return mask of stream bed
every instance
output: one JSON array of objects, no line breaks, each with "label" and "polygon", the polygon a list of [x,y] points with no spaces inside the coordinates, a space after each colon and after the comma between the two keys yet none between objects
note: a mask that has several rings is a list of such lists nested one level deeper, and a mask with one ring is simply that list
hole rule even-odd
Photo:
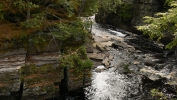
[{"label": "stream bed", "polygon": [[[164,90],[164,94],[167,94],[169,98],[176,98],[175,88],[173,88],[166,83],[173,82],[175,87],[175,80],[177,68],[174,60],[168,63],[168,59],[172,59],[175,56],[167,55],[171,57],[167,58],[166,54],[172,51],[164,50],[164,44],[158,43],[151,41],[145,37],[134,34],[108,25],[100,25],[96,23],[92,27],[92,34],[97,37],[100,37],[109,40],[105,42],[108,42],[112,41],[114,43],[111,45],[105,45],[108,55],[113,57],[113,59],[109,60],[110,65],[99,65],[94,68],[92,72],[92,81],[91,86],[85,88],[85,94],[86,100],[155,100],[150,94],[150,90],[156,88],[160,90]],[[97,41],[99,42],[104,44],[103,41]],[[174,74],[174,77],[169,75]],[[95,53],[100,53],[99,51]],[[105,57],[104,61],[107,58]],[[102,52],[103,54],[106,52]]]},{"label": "stream bed", "polygon": [[65,96],[64,100],[157,100],[157,98],[151,96],[150,92],[152,89],[156,89],[159,91],[170,100],[172,98],[177,99],[177,92],[176,94],[177,87],[177,66],[175,58],[175,49],[169,50],[164,49],[165,46],[163,44],[152,41],[142,35],[133,34],[133,33],[125,31],[116,27],[108,25],[104,25],[93,23],[91,32],[95,43],[94,43],[96,50],[90,55],[94,55],[95,58],[90,58],[95,62],[94,67],[92,70],[91,85],[87,86],[82,92],[78,92],[71,93]]}]

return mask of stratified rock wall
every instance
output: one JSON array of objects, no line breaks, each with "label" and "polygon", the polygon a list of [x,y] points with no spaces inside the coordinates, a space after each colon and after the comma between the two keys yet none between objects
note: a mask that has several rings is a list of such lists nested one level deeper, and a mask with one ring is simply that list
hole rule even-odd
[{"label": "stratified rock wall", "polygon": [[[0,100],[44,100],[48,98],[58,98],[59,96],[59,92],[60,86],[59,84],[64,77],[64,68],[60,67],[59,62],[59,58],[61,55],[59,46],[57,46],[61,43],[49,35],[41,35],[45,40],[45,41],[41,42],[43,41],[38,42],[38,38],[39,36],[40,35],[36,34],[35,35],[29,36],[24,39],[22,39],[26,41],[21,41],[21,39],[12,40],[14,41],[8,40],[0,41],[0,46],[1,44],[0,51],[1,55],[0,56]],[[86,75],[84,78],[83,74],[78,74],[80,73],[75,74],[76,72],[74,68],[68,70],[68,84],[67,89],[72,90],[80,88],[84,86],[83,81],[85,77],[88,78]]]}]

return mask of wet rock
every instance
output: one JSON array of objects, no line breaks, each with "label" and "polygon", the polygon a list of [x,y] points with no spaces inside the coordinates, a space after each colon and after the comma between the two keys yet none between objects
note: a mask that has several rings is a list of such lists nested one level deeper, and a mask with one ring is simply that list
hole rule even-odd
[{"label": "wet rock", "polygon": [[128,46],[127,50],[128,48],[128,51],[132,52],[136,52],[134,47],[130,46]]},{"label": "wet rock", "polygon": [[139,65],[141,63],[137,61],[136,61],[132,63],[135,65]]},{"label": "wet rock", "polygon": [[165,63],[165,60],[164,59],[155,59],[151,60],[156,64],[159,63],[157,64],[161,64]]},{"label": "wet rock", "polygon": [[101,72],[107,69],[105,67],[104,65],[100,65],[96,67],[95,72]]},{"label": "wet rock", "polygon": [[154,63],[151,59],[147,58],[146,57],[143,61],[145,65],[149,66],[153,66],[154,64]]},{"label": "wet rock", "polygon": [[106,57],[102,62],[102,64],[106,65],[104,66],[109,66],[110,64],[109,63],[109,59]]},{"label": "wet rock", "polygon": [[166,76],[166,74],[164,73],[160,73],[162,72],[152,69],[154,68],[149,67],[145,67],[141,69],[140,68],[140,72],[141,74],[146,76],[150,79],[156,81],[154,80],[158,80],[162,78],[162,77],[165,78]]},{"label": "wet rock", "polygon": [[115,71],[116,72],[118,72],[120,74],[125,74],[130,73],[130,71],[128,67],[129,65],[122,62],[123,63],[118,63],[120,64],[116,66]]},{"label": "wet rock", "polygon": [[130,65],[129,67],[128,65],[128,69],[133,72],[138,72],[139,70],[138,66],[134,65]]},{"label": "wet rock", "polygon": [[123,47],[124,48],[128,47],[128,45],[122,42],[118,43],[113,43],[112,46],[114,48]]},{"label": "wet rock", "polygon": [[137,53],[141,53],[143,51],[137,50],[136,51]]}]

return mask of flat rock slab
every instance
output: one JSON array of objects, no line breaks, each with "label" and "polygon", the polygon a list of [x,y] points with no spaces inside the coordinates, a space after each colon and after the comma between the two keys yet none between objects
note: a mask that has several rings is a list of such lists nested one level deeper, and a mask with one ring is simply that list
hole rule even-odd
[{"label": "flat rock slab", "polygon": [[88,54],[88,56],[90,59],[97,60],[103,60],[105,57],[105,55],[104,55],[100,53],[101,54],[92,53],[90,54]]},{"label": "flat rock slab", "polygon": [[107,47],[111,47],[114,42],[110,41],[106,42],[101,42],[101,44]]},{"label": "flat rock slab", "polygon": [[93,37],[94,41],[101,42],[106,42],[110,40],[111,39],[103,38],[98,36],[94,36],[93,34],[92,39]]}]

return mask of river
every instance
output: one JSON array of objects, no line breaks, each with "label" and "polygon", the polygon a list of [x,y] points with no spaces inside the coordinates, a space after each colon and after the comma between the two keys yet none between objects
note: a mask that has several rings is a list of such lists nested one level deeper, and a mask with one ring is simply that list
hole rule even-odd
[{"label": "river", "polygon": [[[123,74],[119,74],[119,72],[120,71],[116,70],[116,67],[127,60],[131,59],[128,54],[124,52],[126,51],[120,51],[113,48],[110,48],[112,49],[108,51],[110,55],[111,55],[115,58],[111,61],[111,67],[101,72],[95,72],[93,69],[92,76],[92,82],[91,86],[87,87],[85,90],[86,100],[142,100],[142,96],[139,95],[142,95],[142,88],[141,79],[137,77],[128,76]],[[92,33],[93,35],[103,37],[103,38],[108,37],[110,38],[115,37],[123,38],[128,34],[124,34],[118,31],[113,30],[104,28],[102,28],[99,24],[95,23],[94,23],[92,27]],[[102,64],[96,68],[104,68],[104,66]],[[99,67],[101,66],[103,67]]]},{"label": "river", "polygon": [[[163,44],[150,41],[146,38],[137,35],[109,25],[104,25],[98,24],[94,22],[92,26],[92,30],[91,32],[94,37],[100,37],[109,40],[106,42],[112,42],[116,44],[110,46],[106,46],[106,52],[114,58],[108,61],[110,63],[107,67],[102,64],[95,66],[92,70],[92,75],[91,79],[92,79],[91,85],[85,88],[82,97],[78,95],[70,97],[64,100],[120,100],[154,100],[150,94],[150,89],[157,88],[163,91],[171,98],[176,96],[176,92],[174,90],[170,85],[166,85],[168,79],[172,79],[172,82],[177,82],[169,75],[176,73],[177,69],[174,66],[174,60],[167,60],[166,53],[163,48],[165,48]],[[90,19],[94,19],[93,17]],[[104,54],[105,52],[101,53]],[[173,58],[172,56],[169,57]],[[96,41],[99,42],[101,41]],[[177,83],[172,83],[175,84]]]}]

